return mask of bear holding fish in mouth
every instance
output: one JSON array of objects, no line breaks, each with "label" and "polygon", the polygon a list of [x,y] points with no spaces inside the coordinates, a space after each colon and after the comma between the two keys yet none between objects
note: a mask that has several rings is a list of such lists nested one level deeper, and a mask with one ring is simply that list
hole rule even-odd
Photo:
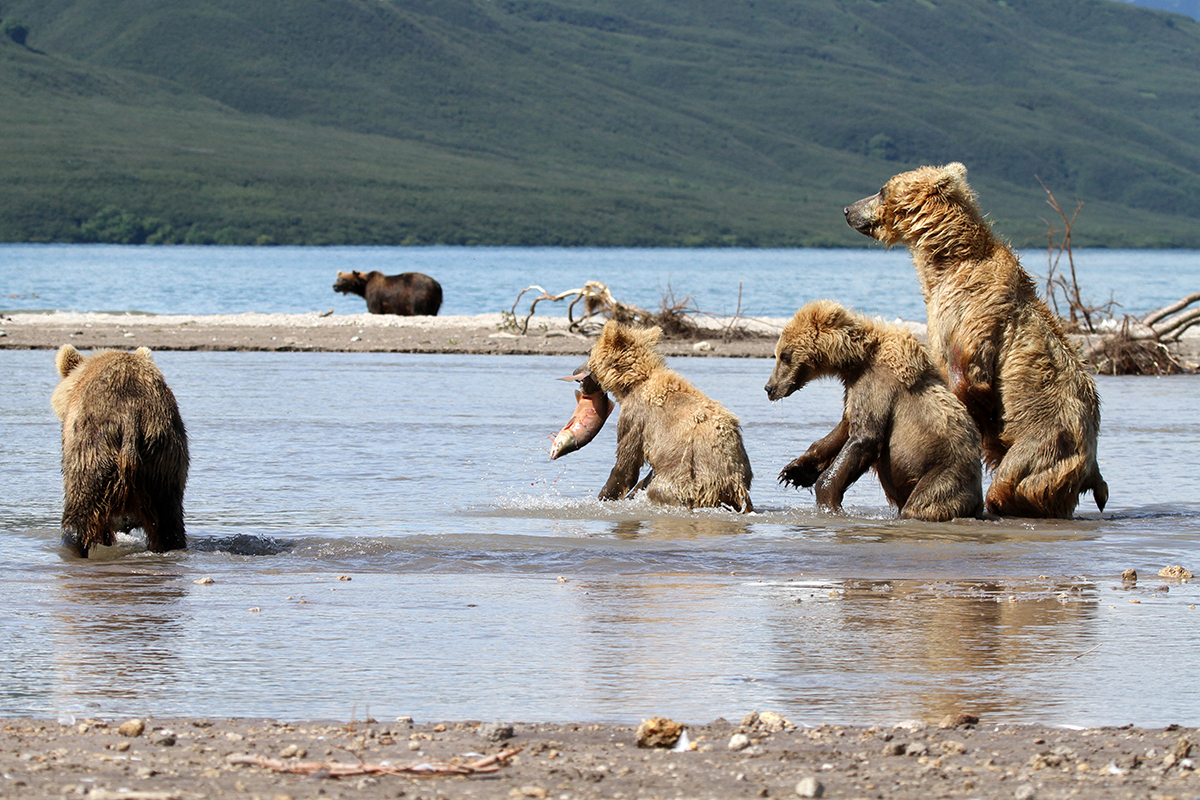
[{"label": "bear holding fish in mouth", "polygon": [[[661,335],[660,329],[636,330],[611,321],[606,324],[585,365],[567,379],[580,381],[575,414],[555,439],[551,454],[552,459],[581,448],[595,437],[612,409],[605,391],[610,391],[620,406],[616,462],[598,498],[602,500],[622,500],[643,490],[652,502],[694,508],[725,507],[748,513],[754,509],[749,495],[752,473],[737,417],[666,366],[665,360],[655,347]],[[650,464],[650,472],[639,481],[642,465]]]}]

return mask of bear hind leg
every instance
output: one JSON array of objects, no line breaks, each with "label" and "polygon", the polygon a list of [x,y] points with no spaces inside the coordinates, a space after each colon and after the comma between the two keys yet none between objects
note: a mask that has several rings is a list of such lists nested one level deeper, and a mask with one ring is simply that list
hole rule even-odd
[{"label": "bear hind leg", "polygon": [[1078,453],[1062,457],[1049,457],[1035,448],[1018,444],[1010,449],[998,467],[986,497],[988,511],[1000,516],[1068,519],[1072,517],[1077,506],[1080,492],[1085,489],[1086,457]]}]

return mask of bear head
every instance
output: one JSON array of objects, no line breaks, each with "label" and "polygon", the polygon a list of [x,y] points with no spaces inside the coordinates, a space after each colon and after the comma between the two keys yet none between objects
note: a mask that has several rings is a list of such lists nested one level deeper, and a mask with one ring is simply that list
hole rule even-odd
[{"label": "bear head", "polygon": [[338,271],[335,282],[332,288],[336,292],[346,294],[351,293],[362,295],[365,291],[368,276],[360,271],[356,271],[346,272]]},{"label": "bear head", "polygon": [[967,170],[963,164],[956,162],[941,167],[927,166],[894,176],[875,194],[862,199],[844,208],[847,223],[860,232],[889,246],[900,243],[916,248],[938,250],[951,243],[956,244],[975,239],[975,233],[988,228],[977,205],[976,197],[966,180]]},{"label": "bear head", "polygon": [[867,356],[866,340],[860,334],[861,325],[858,318],[838,303],[826,299],[808,303],[796,312],[781,334],[775,350],[776,362],[772,375],[764,388],[770,400],[774,401],[787,397],[814,379],[839,372],[850,365],[861,363]]},{"label": "bear head", "polygon": [[655,370],[665,369],[665,360],[655,347],[661,336],[661,328],[638,329],[627,327],[615,321],[609,321],[605,325],[598,340],[591,349],[587,366],[591,374],[604,390],[610,392],[619,399],[628,393],[632,388],[648,379]]}]

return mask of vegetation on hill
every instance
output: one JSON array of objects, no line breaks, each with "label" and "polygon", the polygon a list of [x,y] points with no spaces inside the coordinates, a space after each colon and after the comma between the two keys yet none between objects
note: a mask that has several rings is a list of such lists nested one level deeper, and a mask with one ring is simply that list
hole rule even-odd
[{"label": "vegetation on hill", "polygon": [[841,218],[841,206],[877,189],[891,174],[920,164],[962,160],[998,228],[1020,245],[1044,239],[1048,211],[1039,178],[1059,196],[1086,200],[1075,245],[1200,246],[1200,24],[1179,16],[1106,0],[690,0],[256,0],[0,0],[0,134],[7,156],[0,164],[0,240],[267,243],[398,243],[618,245],[863,245]]}]

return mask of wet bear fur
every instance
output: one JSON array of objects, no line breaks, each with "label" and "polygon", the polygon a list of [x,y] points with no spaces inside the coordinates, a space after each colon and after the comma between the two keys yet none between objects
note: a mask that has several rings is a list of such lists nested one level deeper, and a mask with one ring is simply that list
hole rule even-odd
[{"label": "wet bear fur", "polygon": [[776,366],[765,388],[771,401],[782,399],[815,379],[833,375],[844,384],[844,410],[840,425],[780,471],[781,483],[815,487],[819,506],[839,511],[845,491],[870,468],[874,468],[889,502],[896,506],[901,517],[941,522],[959,517],[979,517],[983,510],[982,473],[980,435],[965,407],[950,391],[943,376],[919,341],[906,329],[850,313],[838,303],[822,300],[804,305],[787,324],[776,346]]},{"label": "wet bear fur", "polygon": [[[752,472],[737,417],[666,366],[665,360],[655,347],[661,335],[660,328],[632,329],[610,320],[589,353],[588,368],[594,379],[619,403],[616,462],[599,496],[601,500],[622,499],[643,488],[653,502],[690,508],[726,507],[745,512],[753,511],[750,495]],[[647,477],[638,483],[642,464],[651,466]]]},{"label": "wet bear fur", "polygon": [[366,273],[357,271],[347,272],[338,271],[333,290],[345,294],[355,294],[365,298],[368,312],[374,314],[390,314],[406,316],[436,316],[443,301],[442,287],[436,280],[426,274],[411,272],[389,276],[377,271]]},{"label": "wet bear fur", "polygon": [[844,209],[848,224],[887,245],[904,244],[910,249],[926,302],[930,347],[956,395],[964,402],[981,432],[985,462],[995,472],[986,497],[988,510],[1004,516],[1070,518],[1082,492],[1091,491],[1098,507],[1103,511],[1109,491],[1097,464],[1097,439],[1100,421],[1099,400],[1094,381],[1010,247],[998,239],[982,215],[961,163],[923,168],[893,176],[880,191]]},{"label": "wet bear fur", "polygon": [[51,397],[51,406],[62,423],[62,466],[64,493],[62,523],[63,543],[84,558],[95,545],[113,546],[115,531],[142,527],[150,551],[159,552],[186,548],[183,501],[189,463],[187,434],[174,396],[146,347],[133,352],[99,351],[85,357],[71,345],[64,345],[57,353],[56,366],[61,378]]}]

